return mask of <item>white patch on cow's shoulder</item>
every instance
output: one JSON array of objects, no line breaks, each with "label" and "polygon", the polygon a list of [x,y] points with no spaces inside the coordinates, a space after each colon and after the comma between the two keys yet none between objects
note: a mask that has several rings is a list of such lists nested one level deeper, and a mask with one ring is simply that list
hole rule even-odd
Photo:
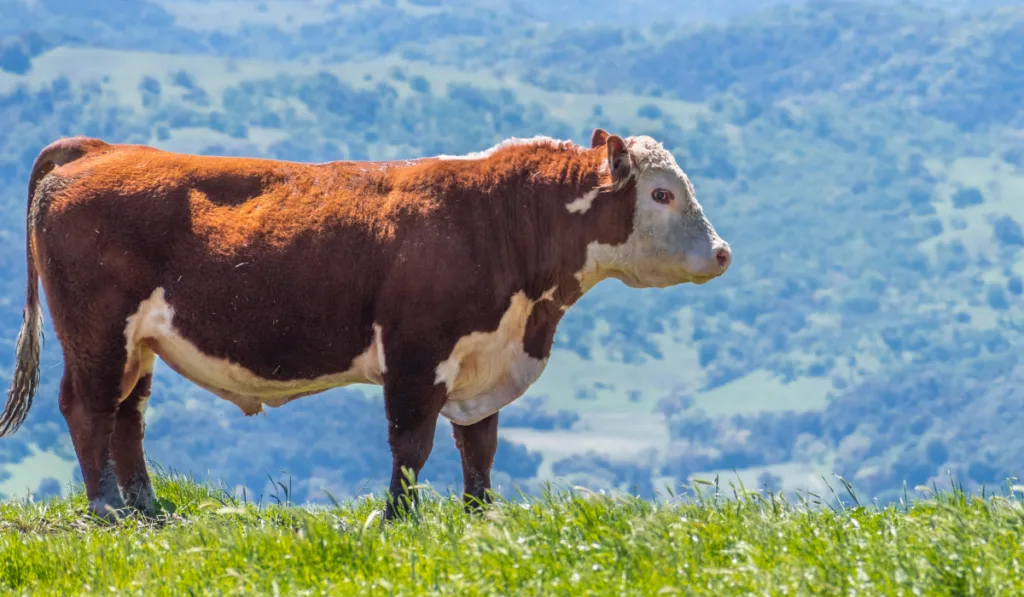
[{"label": "white patch on cow's shoulder", "polygon": [[448,358],[437,366],[435,384],[445,383],[448,394],[448,401],[440,413],[457,425],[470,425],[489,416],[521,396],[543,373],[547,359],[536,359],[525,353],[524,340],[526,324],[536,304],[553,298],[554,286],[536,301],[532,301],[521,291],[512,296],[510,304],[495,330],[487,332],[474,332],[459,339]]},{"label": "white patch on cow's shoulder", "polygon": [[518,398],[542,375],[547,363],[547,359],[535,359],[523,353],[512,358],[506,369],[505,381],[501,382],[492,390],[473,397],[460,400],[448,400],[440,413],[456,424],[466,426],[471,425],[493,414]]},{"label": "white patch on cow's shoulder", "polygon": [[370,345],[352,361],[348,369],[311,379],[277,380],[266,379],[231,361],[206,355],[177,332],[173,325],[174,309],[165,301],[163,288],[157,288],[150,297],[141,303],[135,314],[128,318],[125,332],[129,357],[125,373],[126,379],[133,377],[137,380],[139,367],[133,366],[133,360],[139,360],[141,354],[150,349],[182,376],[210,392],[237,405],[246,415],[261,413],[263,406],[277,407],[297,397],[318,393],[336,387],[359,383],[382,385],[384,369],[381,327],[374,324],[374,333]]},{"label": "white patch on cow's shoulder", "polygon": [[513,137],[506,139],[495,145],[485,150],[458,156],[454,155],[439,155],[435,157],[440,160],[479,160],[488,158],[496,152],[507,147],[520,145],[539,144],[548,144],[554,147],[567,146],[572,142],[562,140],[558,140],[547,136],[535,136],[531,138],[519,138]]},{"label": "white patch on cow's shoulder", "polygon": [[584,214],[590,209],[594,201],[601,191],[598,187],[587,192],[566,205],[566,209],[571,213],[575,213]]}]

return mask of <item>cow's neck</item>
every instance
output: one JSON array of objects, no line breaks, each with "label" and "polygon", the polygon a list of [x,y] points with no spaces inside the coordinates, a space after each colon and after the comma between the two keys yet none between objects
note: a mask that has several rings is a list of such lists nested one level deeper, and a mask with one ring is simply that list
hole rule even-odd
[{"label": "cow's neck", "polygon": [[598,188],[609,183],[603,149],[586,151],[557,150],[528,174],[531,196],[527,215],[522,213],[521,193],[513,194],[510,206],[512,218],[520,221],[525,234],[517,235],[518,258],[524,266],[522,285],[530,295],[538,296],[555,288],[554,300],[560,307],[557,318],[597,283],[608,277],[599,262],[601,255],[609,249],[626,241],[632,231],[635,200],[631,195],[632,188],[611,191]]}]

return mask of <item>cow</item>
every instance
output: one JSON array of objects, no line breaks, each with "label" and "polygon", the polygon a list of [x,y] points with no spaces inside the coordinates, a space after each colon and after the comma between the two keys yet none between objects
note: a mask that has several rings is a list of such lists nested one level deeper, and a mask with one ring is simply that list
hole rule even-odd
[{"label": "cow", "polygon": [[64,358],[59,401],[80,465],[90,512],[113,521],[132,511],[153,515],[156,501],[144,456],[145,415],[156,357],[184,378],[252,415],[302,397],[351,384],[382,385],[392,468],[383,521],[405,513],[418,499],[406,480],[416,478],[431,453],[438,416],[449,419],[462,462],[464,499],[481,507],[492,500],[490,474],[496,450],[499,410],[521,396],[541,375],[550,356],[556,328],[567,309],[602,280],[616,279],[632,288],[663,288],[684,283],[704,284],[729,269],[732,251],[706,217],[689,179],[668,150],[649,136],[624,137],[595,129],[589,147],[546,137],[512,138],[476,154],[375,162],[341,161],[313,164],[267,159],[191,155],[85,137],[61,138],[41,150],[30,171],[26,228],[27,289],[11,384],[0,422],[0,436],[10,435],[23,424],[38,386],[43,314],[38,287],[41,283]]}]

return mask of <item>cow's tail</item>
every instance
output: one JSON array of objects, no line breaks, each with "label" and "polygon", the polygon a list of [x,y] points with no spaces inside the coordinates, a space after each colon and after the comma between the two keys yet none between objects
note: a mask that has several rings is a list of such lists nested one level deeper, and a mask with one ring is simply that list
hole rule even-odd
[{"label": "cow's tail", "polygon": [[33,242],[35,227],[41,217],[36,190],[39,182],[55,168],[82,157],[91,149],[106,144],[99,140],[78,137],[58,140],[42,150],[33,165],[29,179],[26,221],[26,242],[27,276],[26,301],[23,312],[23,322],[16,340],[15,361],[6,403],[0,418],[0,437],[11,435],[19,429],[29,413],[39,382],[39,365],[41,348],[43,340],[43,317],[39,293],[38,272],[34,257]]}]

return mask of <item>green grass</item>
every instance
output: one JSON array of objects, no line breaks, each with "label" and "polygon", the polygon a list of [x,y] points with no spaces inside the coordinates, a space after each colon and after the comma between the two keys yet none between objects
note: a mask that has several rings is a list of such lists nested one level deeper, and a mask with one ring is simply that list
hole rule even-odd
[{"label": "green grass", "polygon": [[501,501],[482,516],[466,515],[455,499],[427,493],[416,518],[381,528],[375,514],[382,502],[367,498],[319,510],[284,504],[245,504],[181,479],[160,479],[157,492],[176,509],[155,522],[131,518],[112,526],[84,516],[82,494],[43,503],[11,502],[0,505],[0,589],[18,594],[263,594],[484,595],[1021,595],[1021,562],[1024,557],[1024,508],[1014,493],[983,499],[956,491],[925,498],[907,507],[833,507],[811,498],[793,502],[770,496],[705,487],[687,496],[657,503],[587,492],[549,493],[542,498]]}]

